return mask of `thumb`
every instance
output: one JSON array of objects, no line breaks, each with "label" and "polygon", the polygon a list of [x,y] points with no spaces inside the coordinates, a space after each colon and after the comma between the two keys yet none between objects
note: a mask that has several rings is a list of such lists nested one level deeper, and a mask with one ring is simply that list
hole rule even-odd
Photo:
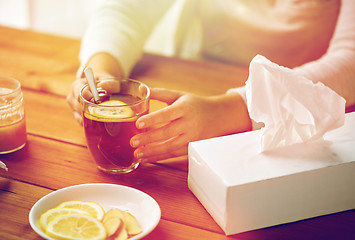
[{"label": "thumb", "polygon": [[152,88],[150,89],[151,93],[150,95],[151,99],[158,100],[166,103],[169,105],[173,103],[179,98],[185,94],[185,93],[181,91],[171,90],[163,88]]}]

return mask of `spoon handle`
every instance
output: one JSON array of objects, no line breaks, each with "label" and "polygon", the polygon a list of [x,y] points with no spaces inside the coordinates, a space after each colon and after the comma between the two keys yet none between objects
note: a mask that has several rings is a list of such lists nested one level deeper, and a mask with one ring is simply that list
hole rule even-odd
[{"label": "spoon handle", "polygon": [[99,96],[95,82],[93,73],[91,68],[87,67],[88,68],[85,68],[84,72],[89,85],[89,86],[94,98],[94,101],[97,102],[100,100]]}]

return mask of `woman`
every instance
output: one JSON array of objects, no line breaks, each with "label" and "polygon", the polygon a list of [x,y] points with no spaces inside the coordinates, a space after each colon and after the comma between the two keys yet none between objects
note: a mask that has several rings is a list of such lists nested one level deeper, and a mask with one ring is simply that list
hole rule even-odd
[{"label": "woman", "polygon": [[[355,1],[349,0],[297,0],[274,1],[270,0],[249,1],[237,0],[218,1],[214,0],[187,0],[182,2],[182,7],[172,45],[176,56],[194,59],[207,59],[247,66],[255,54],[261,54],[277,64],[291,68],[297,73],[315,82],[322,82],[346,99],[348,106],[355,104]],[[224,95],[203,97],[187,93],[162,89],[151,89],[151,98],[169,103],[167,107],[139,118],[136,123],[138,128],[153,129],[135,136],[131,140],[131,145],[136,147],[135,155],[144,162],[151,162],[179,156],[186,156],[188,142],[233,133],[251,130],[252,126],[245,103],[245,91],[244,87],[230,90]],[[78,78],[73,84],[72,90],[67,99],[77,119],[81,121],[81,108],[79,102],[79,91],[85,82],[82,78],[82,70],[87,66],[91,66],[98,77],[98,85],[105,84],[99,79],[104,76],[115,76],[121,78],[129,76],[131,70],[142,54],[145,42],[159,20],[175,1],[171,0],[148,1],[140,0],[108,0],[103,2],[94,17],[83,39],[80,57],[82,63],[78,73]]]}]

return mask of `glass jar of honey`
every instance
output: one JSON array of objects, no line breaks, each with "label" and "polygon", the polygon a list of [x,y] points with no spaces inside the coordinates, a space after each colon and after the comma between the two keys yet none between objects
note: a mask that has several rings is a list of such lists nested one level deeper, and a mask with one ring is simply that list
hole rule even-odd
[{"label": "glass jar of honey", "polygon": [[25,146],[27,139],[26,131],[25,114],[23,100],[23,94],[21,90],[21,86],[20,82],[15,79],[6,77],[0,77],[0,154],[4,154],[13,152],[22,148]]}]

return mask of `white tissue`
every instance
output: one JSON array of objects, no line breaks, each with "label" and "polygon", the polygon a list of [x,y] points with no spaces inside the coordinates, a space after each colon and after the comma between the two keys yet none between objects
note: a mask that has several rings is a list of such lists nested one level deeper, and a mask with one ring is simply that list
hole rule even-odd
[{"label": "white tissue", "polygon": [[288,68],[282,67],[270,61],[261,55],[256,55],[250,64],[249,71],[249,77],[246,83],[246,91],[247,105],[250,116],[255,122],[263,122],[266,126],[262,129],[261,140],[261,151],[265,151],[294,144],[321,139],[326,132],[344,125],[345,111],[345,100],[335,92],[320,82],[314,83],[310,80],[302,76],[297,75],[294,71]]}]

